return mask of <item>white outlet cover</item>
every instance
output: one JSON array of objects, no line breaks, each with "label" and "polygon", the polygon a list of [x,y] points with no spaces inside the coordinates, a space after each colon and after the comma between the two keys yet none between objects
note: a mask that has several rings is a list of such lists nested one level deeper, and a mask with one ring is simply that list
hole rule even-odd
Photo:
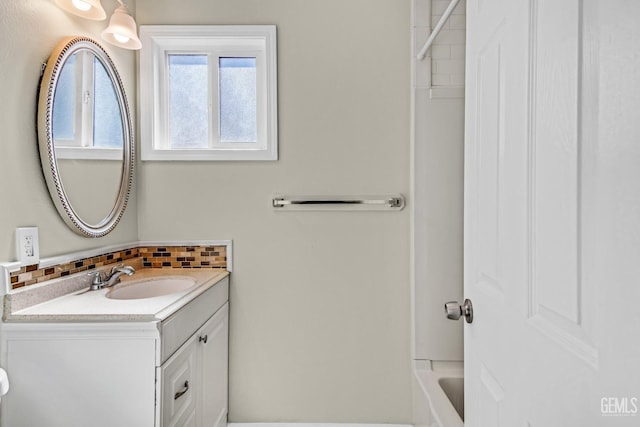
[{"label": "white outlet cover", "polygon": [[22,227],[16,229],[16,256],[21,265],[34,265],[39,263],[39,248],[38,227]]}]

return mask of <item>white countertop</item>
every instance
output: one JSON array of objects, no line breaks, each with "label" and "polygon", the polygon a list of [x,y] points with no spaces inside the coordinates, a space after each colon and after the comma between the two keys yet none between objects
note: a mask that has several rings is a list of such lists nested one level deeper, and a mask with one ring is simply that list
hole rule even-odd
[{"label": "white countertop", "polygon": [[[214,269],[153,269],[149,268],[139,270],[131,277],[122,276],[120,284],[113,287],[92,291],[85,289],[73,292],[15,311],[11,311],[11,304],[5,303],[5,322],[85,321],[136,321],[163,320],[226,277],[230,274],[226,270]],[[126,286],[128,282],[142,280],[155,277],[168,277],[177,276],[194,278],[195,282],[194,286],[185,291],[156,297],[128,300],[109,299],[105,296],[110,290],[122,286]]]}]

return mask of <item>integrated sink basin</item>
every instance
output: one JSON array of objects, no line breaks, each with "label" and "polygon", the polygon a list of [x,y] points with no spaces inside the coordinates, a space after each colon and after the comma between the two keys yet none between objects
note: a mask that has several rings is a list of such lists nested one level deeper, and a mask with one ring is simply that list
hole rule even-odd
[{"label": "integrated sink basin", "polygon": [[13,322],[95,322],[124,321],[128,322],[151,321],[166,321],[185,305],[193,303],[211,288],[221,291],[227,288],[215,286],[222,281],[228,282],[228,272],[222,269],[144,268],[139,263],[131,266],[137,269],[133,276],[121,276],[121,282],[113,286],[93,291],[89,289],[92,279],[84,272],[62,278],[53,279],[39,286],[5,295],[4,300],[5,307],[4,314],[6,323]]},{"label": "integrated sink basin", "polygon": [[161,296],[187,291],[195,285],[196,281],[192,277],[178,276],[169,276],[165,277],[160,277],[148,278],[137,280],[129,280],[118,285],[105,294],[108,299],[127,300],[151,298]]}]

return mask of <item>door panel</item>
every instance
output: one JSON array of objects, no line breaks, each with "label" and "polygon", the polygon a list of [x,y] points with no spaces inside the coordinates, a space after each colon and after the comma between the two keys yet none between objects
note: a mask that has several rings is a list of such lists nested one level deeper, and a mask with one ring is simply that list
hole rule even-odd
[{"label": "door panel", "polygon": [[583,309],[583,300],[586,294],[581,276],[581,200],[582,178],[580,142],[582,133],[590,125],[583,121],[580,105],[583,79],[581,31],[583,18],[579,1],[554,2],[547,0],[531,0],[529,4],[529,65],[530,87],[528,127],[529,160],[528,171],[529,193],[531,197],[528,244],[530,270],[528,299],[530,320],[540,331],[593,364],[597,364],[597,353],[587,332],[583,326],[589,313]]},{"label": "door panel", "polygon": [[477,141],[477,155],[475,159],[476,178],[473,184],[477,195],[475,199],[475,209],[477,213],[477,222],[474,222],[472,232],[476,233],[478,241],[483,241],[483,250],[479,252],[475,269],[475,286],[487,286],[502,294],[502,287],[499,277],[499,246],[500,226],[499,215],[501,146],[503,142],[501,138],[501,128],[503,114],[500,93],[502,72],[500,59],[500,51],[502,36],[499,27],[497,33],[491,36],[487,43],[481,48],[477,61],[477,75],[478,87],[483,88],[478,94],[477,106],[478,120],[476,129]]}]

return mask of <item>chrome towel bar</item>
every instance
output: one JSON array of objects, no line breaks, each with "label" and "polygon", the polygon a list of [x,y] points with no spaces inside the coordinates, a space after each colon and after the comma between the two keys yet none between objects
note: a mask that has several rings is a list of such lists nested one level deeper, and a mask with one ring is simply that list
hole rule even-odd
[{"label": "chrome towel bar", "polygon": [[275,208],[288,208],[294,210],[401,210],[405,204],[405,198],[401,195],[392,195],[390,196],[373,196],[365,197],[343,196],[291,197],[277,196],[272,199],[272,206]]}]

